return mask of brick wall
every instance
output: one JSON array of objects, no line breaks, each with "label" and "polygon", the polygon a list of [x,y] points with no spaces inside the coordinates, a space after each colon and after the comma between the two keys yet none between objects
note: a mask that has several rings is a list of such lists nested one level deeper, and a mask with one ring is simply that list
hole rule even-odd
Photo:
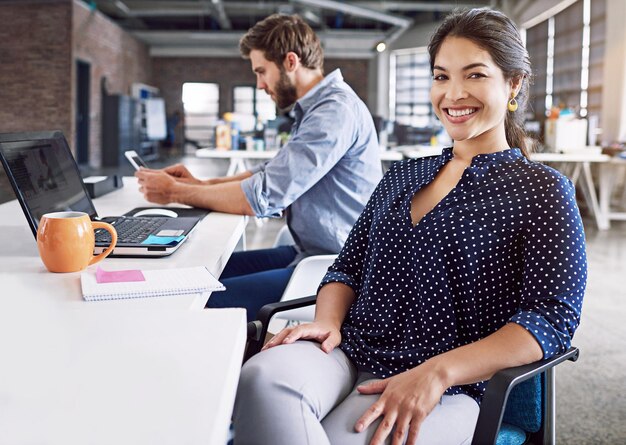
[{"label": "brick wall", "polygon": [[[152,84],[152,61],[149,55],[149,49],[145,44],[139,41],[98,12],[91,11],[82,2],[74,1],[73,23],[74,60],[80,60],[90,64],[91,87],[90,104],[90,149],[89,164],[96,167],[101,165],[101,141],[102,117],[101,113],[102,99],[101,86],[104,78],[108,94],[123,94],[130,95],[132,83]],[[76,90],[75,80],[72,80],[72,97],[71,101],[72,115],[74,115]],[[71,141],[74,141],[75,127],[73,125]],[[72,69],[73,79],[76,77],[75,69]]]},{"label": "brick wall", "polygon": [[[220,87],[220,115],[228,111],[232,111],[232,88],[237,85],[255,85],[255,78],[251,70],[250,61],[239,58],[192,58],[160,57],[153,59],[153,84],[159,88],[165,100],[168,114],[177,109],[182,109],[182,85],[186,82],[195,82],[218,83]],[[361,98],[367,103],[368,64],[370,60],[352,60],[326,59],[325,64],[325,72],[328,73],[337,68],[341,68],[344,78]]]},{"label": "brick wall", "polygon": [[325,73],[329,73],[338,68],[340,68],[345,81],[352,87],[357,94],[365,103],[369,105],[368,100],[368,71],[370,60],[368,59],[325,59],[324,66]]},{"label": "brick wall", "polygon": [[75,134],[76,71],[75,60],[79,59],[91,64],[90,126],[90,164],[96,168],[101,163],[101,80],[105,77],[109,93],[129,94],[131,84],[135,82],[151,84],[152,65],[147,46],[128,34],[101,14],[91,10],[78,0],[18,0],[0,2],[0,96],[0,132],[23,131],[33,131],[59,129],[63,131],[71,147],[74,148]]},{"label": "brick wall", "polygon": [[72,4],[69,0],[49,1],[21,1],[0,2],[0,86],[0,132],[34,131],[59,129],[70,135],[72,124],[72,113],[69,106],[71,99],[71,60],[72,48],[70,27],[72,10]]}]

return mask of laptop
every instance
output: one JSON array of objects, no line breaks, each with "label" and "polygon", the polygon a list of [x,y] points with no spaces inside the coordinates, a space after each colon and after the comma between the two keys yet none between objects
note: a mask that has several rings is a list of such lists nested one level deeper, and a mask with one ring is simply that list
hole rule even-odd
[{"label": "laptop", "polygon": [[[152,212],[144,207],[131,210],[123,215],[100,218],[88,194],[77,165],[72,155],[66,140],[61,131],[0,134],[0,159],[19,202],[35,237],[40,219],[45,213],[64,211],[80,211],[88,214],[92,221],[102,221],[112,224],[118,233],[118,240],[112,256],[159,257],[170,255],[185,242],[197,224],[209,212],[201,209],[170,208],[171,213],[159,211]],[[94,253],[101,253],[109,245],[110,235],[105,230],[99,229],[96,233],[96,245]],[[141,214],[150,216],[133,216],[142,210]]]}]

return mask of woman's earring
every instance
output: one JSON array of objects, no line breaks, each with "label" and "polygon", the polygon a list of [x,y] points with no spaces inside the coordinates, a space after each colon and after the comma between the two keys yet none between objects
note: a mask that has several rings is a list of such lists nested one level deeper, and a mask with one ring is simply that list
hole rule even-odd
[{"label": "woman's earring", "polygon": [[515,98],[515,93],[512,92],[511,94],[511,98],[508,102],[508,104],[507,106],[509,111],[511,112],[515,112],[518,108],[518,104]]}]

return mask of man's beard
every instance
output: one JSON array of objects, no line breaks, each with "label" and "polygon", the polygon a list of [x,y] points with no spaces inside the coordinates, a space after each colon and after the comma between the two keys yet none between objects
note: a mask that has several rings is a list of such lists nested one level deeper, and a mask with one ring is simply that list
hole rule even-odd
[{"label": "man's beard", "polygon": [[277,106],[282,110],[287,108],[294,104],[298,99],[295,85],[290,82],[290,80],[285,71],[281,66],[280,76],[275,88],[275,97]]}]

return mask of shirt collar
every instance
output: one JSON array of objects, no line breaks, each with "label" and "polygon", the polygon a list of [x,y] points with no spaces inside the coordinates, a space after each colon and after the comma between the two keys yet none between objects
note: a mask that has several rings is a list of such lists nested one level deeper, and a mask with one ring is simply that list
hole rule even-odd
[{"label": "shirt collar", "polygon": [[343,82],[343,77],[339,68],[330,73],[326,76],[312,88],[302,97],[296,102],[296,109],[300,109],[303,115],[309,107],[318,102],[320,96],[325,86],[335,82]]},{"label": "shirt collar", "polygon": [[[471,166],[476,167],[484,165],[491,162],[500,162],[513,161],[520,158],[523,158],[523,154],[519,148],[512,148],[493,153],[481,154],[477,155],[472,159]],[[442,159],[445,163],[453,157],[453,147],[445,147],[442,152]]]}]

